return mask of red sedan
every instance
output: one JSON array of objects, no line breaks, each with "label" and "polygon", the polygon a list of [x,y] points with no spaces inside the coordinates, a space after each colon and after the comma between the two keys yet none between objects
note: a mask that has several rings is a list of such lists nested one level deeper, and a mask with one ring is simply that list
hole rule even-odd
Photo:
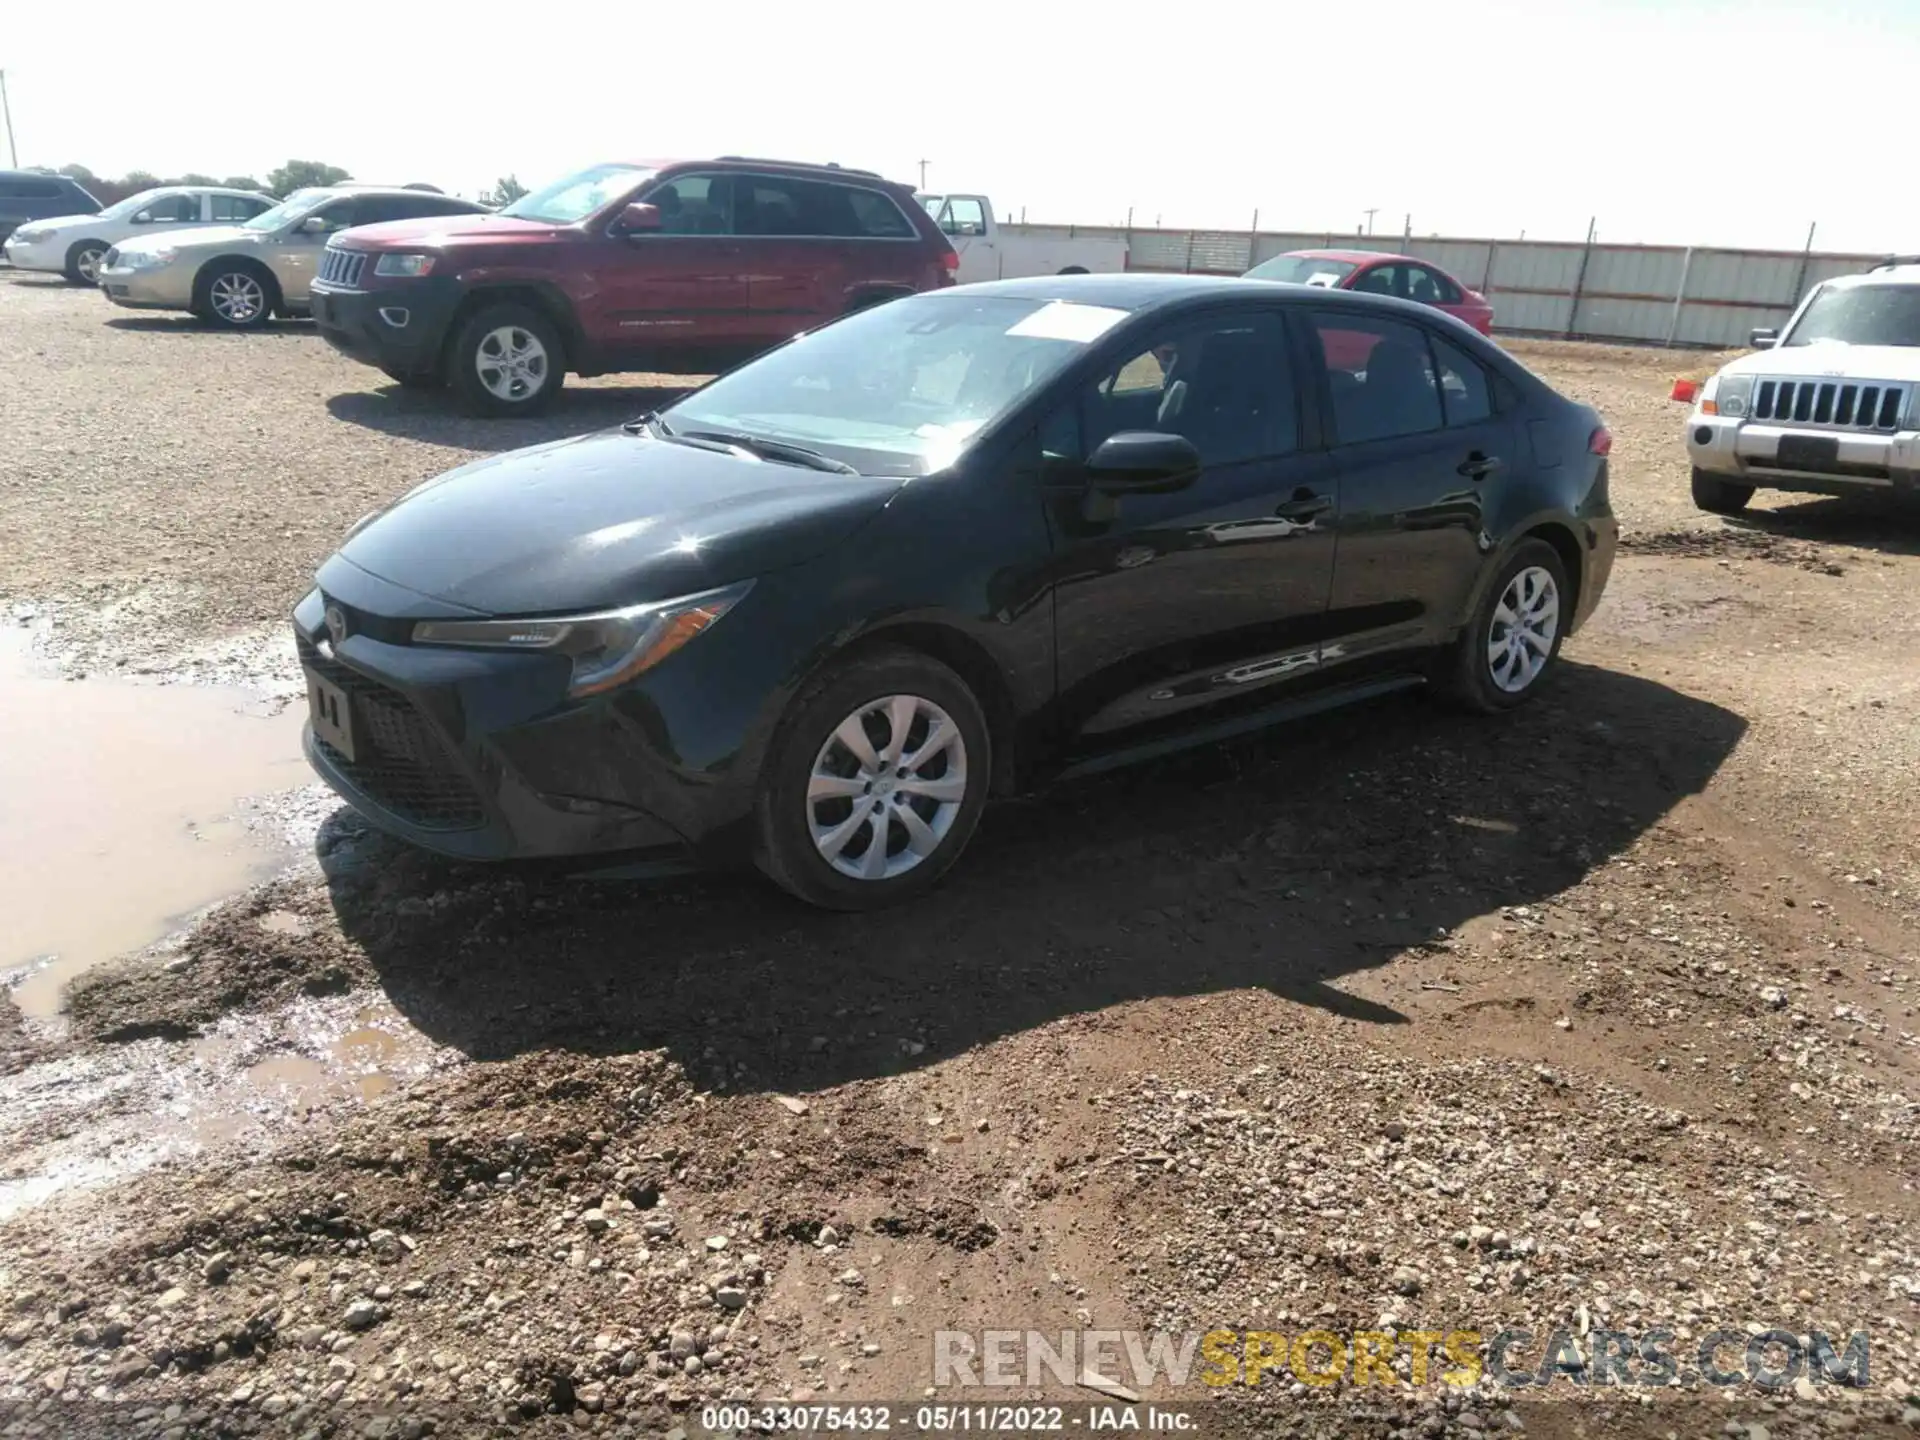
[{"label": "red sedan", "polygon": [[1450,313],[1483,334],[1491,334],[1492,307],[1483,295],[1464,285],[1429,262],[1405,256],[1371,251],[1326,249],[1294,251],[1271,258],[1246,272],[1246,278],[1314,285],[1380,294],[1427,304]]}]

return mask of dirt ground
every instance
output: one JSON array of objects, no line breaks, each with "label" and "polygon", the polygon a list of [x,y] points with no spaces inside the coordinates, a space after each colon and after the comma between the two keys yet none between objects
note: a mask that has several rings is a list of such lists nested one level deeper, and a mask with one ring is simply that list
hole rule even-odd
[{"label": "dirt ground", "polygon": [[[401,851],[326,806],[311,861],[217,909],[161,951],[84,977],[55,1025],[0,1012],[0,1251],[0,1433],[469,1435],[512,1429],[698,1434],[707,1403],[1101,1401],[1084,1385],[936,1388],[936,1331],[1385,1332],[1404,1381],[1416,1332],[1527,1330],[1509,1364],[1534,1370],[1562,1327],[1591,1370],[1599,1334],[1673,1332],[1672,1385],[1308,1385],[1284,1368],[1258,1384],[1124,1383],[1209,1434],[1877,1435],[1920,1429],[1920,826],[1912,816],[1920,735],[1920,517],[1851,503],[1766,495],[1737,523],[1693,510],[1669,381],[1700,357],[1516,341],[1525,362],[1608,417],[1624,549],[1603,606],[1537,704],[1492,723],[1404,699],[997,807],[949,884],[913,910],[857,918],[811,913],[749,876],[599,885],[452,866]],[[281,618],[341,531],[364,511],[466,457],[607,424],[658,402],[672,382],[640,376],[576,387],[540,422],[475,423],[335,356],[303,326],[238,337],[112,312],[94,295],[0,275],[0,613],[32,624],[67,671],[275,672]],[[1869,1384],[1703,1385],[1697,1346],[1713,1330],[1870,1337]],[[312,1066],[270,1094],[247,1079],[269,1062]]]}]

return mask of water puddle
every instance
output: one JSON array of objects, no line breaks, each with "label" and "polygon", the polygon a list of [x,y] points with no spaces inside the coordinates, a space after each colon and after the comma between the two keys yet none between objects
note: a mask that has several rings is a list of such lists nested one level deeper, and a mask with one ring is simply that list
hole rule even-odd
[{"label": "water puddle", "polygon": [[87,968],[161,939],[186,915],[264,878],[287,858],[271,838],[237,818],[245,799],[308,785],[312,777],[299,751],[299,709],[272,714],[270,704],[244,690],[110,679],[58,680],[35,672],[25,631],[0,632],[0,917],[0,972],[28,967],[12,998],[28,1017],[56,1014],[64,986]]}]

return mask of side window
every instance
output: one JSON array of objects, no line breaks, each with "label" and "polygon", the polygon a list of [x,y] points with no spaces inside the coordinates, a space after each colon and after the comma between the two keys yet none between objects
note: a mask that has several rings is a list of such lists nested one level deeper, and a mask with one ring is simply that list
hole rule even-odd
[{"label": "side window", "polygon": [[1434,379],[1425,333],[1414,325],[1352,313],[1316,312],[1312,322],[1326,362],[1339,444],[1356,443],[1440,430],[1444,422],[1439,391]]},{"label": "side window", "polygon": [[662,221],[660,233],[670,235],[730,235],[735,233],[733,209],[733,186],[727,176],[683,175],[652,189],[641,198],[659,208]]},{"label": "side window", "polygon": [[358,218],[367,202],[352,197],[335,201],[315,211],[313,217],[321,221],[320,233],[330,234],[365,222]]},{"label": "side window", "polygon": [[734,180],[734,234],[782,237],[836,235],[819,192],[823,187],[783,178],[740,176]]},{"label": "side window", "polygon": [[1132,355],[1093,388],[1085,403],[1084,444],[1089,452],[1110,435],[1128,430],[1155,430],[1183,435],[1194,443],[1205,465],[1220,466],[1295,451],[1299,444],[1297,397],[1287,347],[1284,318],[1268,311],[1178,329]]},{"label": "side window", "polygon": [[1395,265],[1377,265],[1368,269],[1346,288],[1363,293],[1369,293],[1390,296],[1403,293],[1399,288],[1400,267]]},{"label": "side window", "polygon": [[1456,346],[1436,335],[1431,338],[1447,426],[1459,426],[1473,424],[1491,418],[1493,410],[1490,381],[1487,371],[1477,362]]},{"label": "side window", "polygon": [[223,195],[209,196],[210,204],[210,218],[217,222],[237,222],[249,219],[269,208],[264,202],[243,196]]},{"label": "side window", "polygon": [[918,234],[895,200],[879,192],[849,187],[831,187],[842,197],[852,216],[852,234],[865,238],[912,239]]},{"label": "side window", "polygon": [[984,234],[986,227],[986,215],[981,201],[972,197],[952,197],[945,204],[939,218],[940,227],[944,233],[953,236],[968,236]]},{"label": "side window", "polygon": [[1463,297],[1457,286],[1447,277],[1439,272],[1423,266],[1408,267],[1409,279],[1409,298],[1429,305],[1455,305],[1461,303]]},{"label": "side window", "polygon": [[163,196],[143,208],[154,224],[174,224],[197,223],[200,219],[200,197],[190,194],[173,194]]}]

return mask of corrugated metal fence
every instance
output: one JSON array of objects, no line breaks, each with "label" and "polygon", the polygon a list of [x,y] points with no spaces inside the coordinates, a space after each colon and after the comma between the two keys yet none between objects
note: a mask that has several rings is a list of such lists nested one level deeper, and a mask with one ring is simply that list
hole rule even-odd
[{"label": "corrugated metal fence", "polygon": [[1712,248],[1489,239],[1365,237],[1320,233],[1232,232],[1028,224],[1006,226],[1009,233],[1051,237],[1093,236],[1127,239],[1132,270],[1235,275],[1275,255],[1297,249],[1346,248],[1409,254],[1432,262],[1487,296],[1495,308],[1495,329],[1508,333],[1716,348],[1744,347],[1751,328],[1780,325],[1809,286],[1829,277],[1861,271],[1887,257],[1812,251],[1751,251]]}]

